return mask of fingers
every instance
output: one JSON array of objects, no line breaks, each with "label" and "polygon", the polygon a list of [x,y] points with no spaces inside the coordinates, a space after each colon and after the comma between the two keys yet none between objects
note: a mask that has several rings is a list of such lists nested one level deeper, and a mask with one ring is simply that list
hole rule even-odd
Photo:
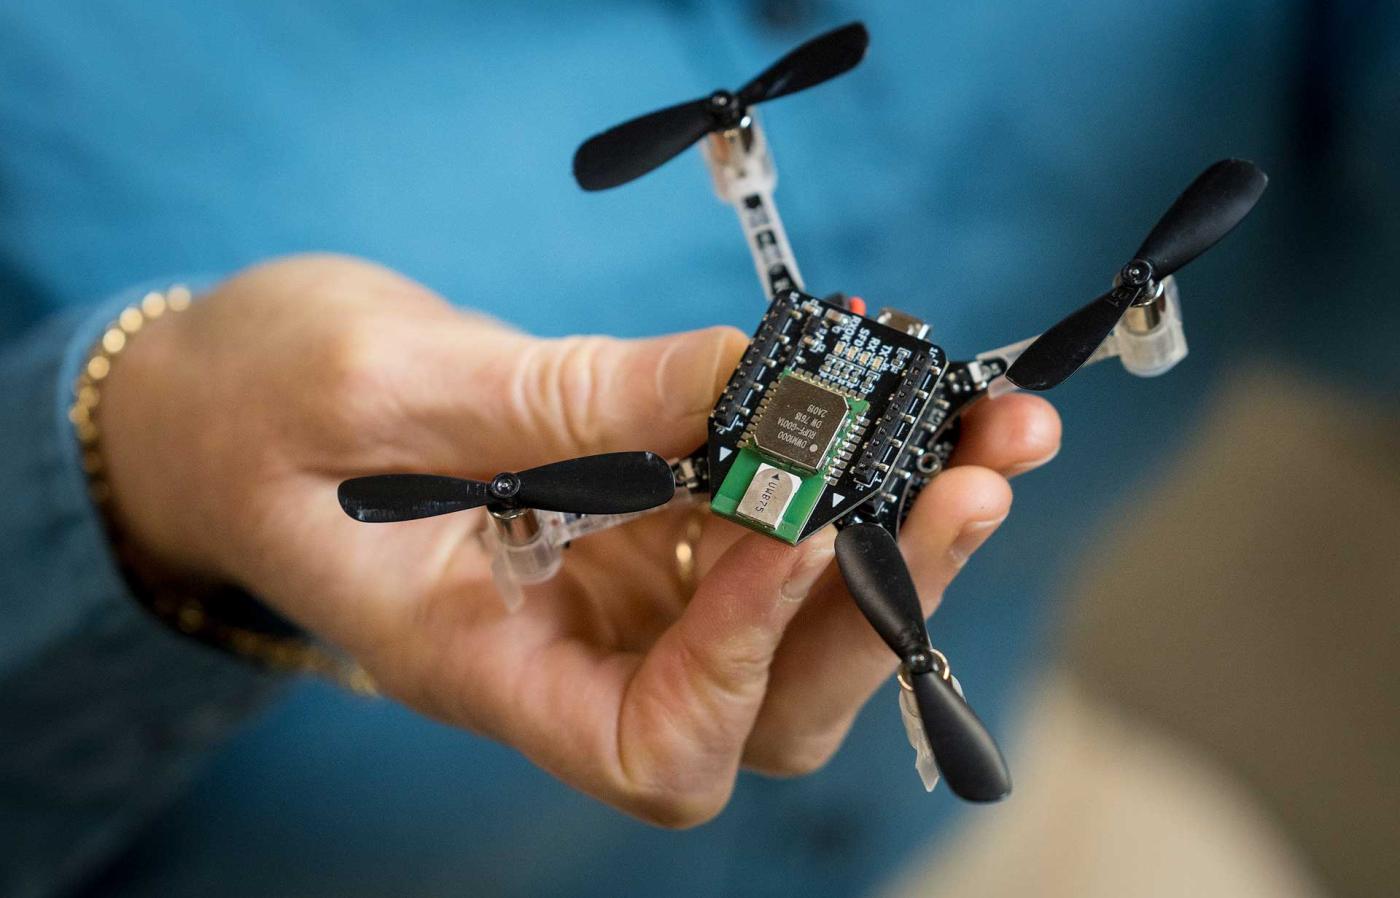
[{"label": "fingers", "polygon": [[[897,660],[864,620],[833,568],[790,629],[773,662],[768,694],[745,751],[744,764],[761,771],[782,776],[808,773],[822,765],[838,747],[859,708],[896,668]],[[1011,489],[1003,477],[985,468],[961,465],[936,477],[919,497],[901,532],[900,544],[927,614],[932,613],[944,590],[973,551],[991,535],[1010,509]]]},{"label": "fingers", "polygon": [[[767,689],[770,663],[788,624],[832,556],[832,536],[823,536],[796,549],[765,537],[750,535],[733,546],[703,581],[680,619],[661,636],[626,682],[620,685],[620,703],[614,730],[602,736],[606,745],[615,748],[615,762],[609,778],[610,800],[644,819],[667,826],[689,826],[705,821],[718,812],[729,798],[744,746]],[[597,726],[585,719],[577,726]]]},{"label": "fingers", "polygon": [[[896,667],[896,661],[853,604],[838,576],[832,573],[792,627],[774,662],[770,694],[746,749],[745,764],[772,774],[800,774],[819,767],[835,751],[859,708]],[[901,532],[901,544],[927,613],[931,613],[941,594],[974,549],[987,539],[1010,508],[1011,494],[1005,479],[1048,462],[1059,449],[1060,421],[1053,407],[1041,397],[1017,393],[978,402],[964,415],[962,437],[950,469],[934,479],[918,499]]]},{"label": "fingers", "polygon": [[706,440],[706,419],[748,341],[733,328],[717,327],[648,339],[627,341],[595,337],[536,342],[517,368],[514,411],[522,428],[533,435],[541,450],[556,457],[645,448],[668,457],[687,453]]},{"label": "fingers", "polygon": [[1058,414],[1052,405],[1041,397],[1025,393],[1015,392],[993,399],[983,399],[974,403],[963,416],[962,437],[952,459],[953,465],[975,465],[991,469],[1009,477],[1031,470],[1050,461],[1059,451],[1061,426]]},{"label": "fingers", "polygon": [[405,415],[415,423],[415,447],[442,470],[481,476],[503,470],[516,470],[575,456],[614,451],[649,450],[669,458],[689,452],[705,441],[707,416],[748,342],[736,329],[719,327],[635,341],[593,336],[542,340],[474,322],[437,339],[432,350],[418,355],[411,382],[406,385]]}]

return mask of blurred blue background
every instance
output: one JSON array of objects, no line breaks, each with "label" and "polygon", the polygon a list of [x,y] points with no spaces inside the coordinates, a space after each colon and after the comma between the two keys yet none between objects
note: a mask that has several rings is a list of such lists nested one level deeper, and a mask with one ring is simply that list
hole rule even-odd
[{"label": "blurred blue background", "polygon": [[[1102,290],[1176,193],[1205,165],[1226,155],[1254,159],[1274,177],[1262,205],[1237,235],[1180,276],[1191,355],[1168,379],[1136,380],[1110,364],[1086,371],[1053,396],[1065,420],[1064,450],[1051,468],[1017,482],[1016,512],[953,586],[931,626],[994,730],[1005,733],[1028,682],[1055,658],[1056,591],[1107,508],[1191,432],[1199,396],[1241,357],[1286,354],[1327,378],[1392,398],[1398,384],[1392,251],[1400,226],[1397,15],[1382,3],[1245,2],[965,4],[808,2],[382,3],[320,0],[290,4],[16,3],[0,11],[0,287],[12,328],[155,277],[228,272],[275,254],[324,249],[366,256],[403,271],[463,305],[486,309],[537,333],[648,334],[725,322],[749,331],[763,308],[743,242],[693,152],[623,190],[587,196],[572,183],[568,160],[582,138],[637,113],[740,83],[800,40],[856,17],[868,23],[873,46],[853,74],[763,110],[780,177],[778,200],[810,291],[846,291],[923,315],[955,359],[1033,334]],[[304,682],[227,746],[99,885],[104,894],[848,895],[870,887],[966,810],[946,793],[920,790],[890,692],[878,695],[831,766],[802,782],[745,777],[723,817],[691,833],[656,832],[569,791],[506,749],[379,704]]]}]

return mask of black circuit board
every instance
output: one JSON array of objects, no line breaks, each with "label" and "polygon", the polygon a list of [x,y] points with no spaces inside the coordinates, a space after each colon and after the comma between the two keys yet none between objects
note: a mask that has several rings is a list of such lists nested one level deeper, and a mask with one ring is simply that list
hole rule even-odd
[{"label": "black circuit board", "polygon": [[862,522],[876,522],[896,535],[917,496],[930,481],[948,466],[960,435],[961,415],[973,401],[983,396],[990,381],[1005,373],[1009,365],[1001,358],[982,358],[978,360],[950,363],[943,378],[937,385],[924,413],[904,449],[895,461],[886,487],[839,522],[838,526]]},{"label": "black circuit board", "polygon": [[937,449],[935,437],[954,405],[939,389],[948,367],[945,352],[933,343],[798,291],[776,294],[711,416],[706,460],[709,489],[717,491],[744,446],[752,444],[752,424],[767,392],[781,376],[795,376],[839,392],[861,410],[853,415],[847,434],[824,472],[824,488],[801,532],[801,540],[858,510],[860,520],[875,520],[896,531],[907,491],[919,475],[919,457]]}]

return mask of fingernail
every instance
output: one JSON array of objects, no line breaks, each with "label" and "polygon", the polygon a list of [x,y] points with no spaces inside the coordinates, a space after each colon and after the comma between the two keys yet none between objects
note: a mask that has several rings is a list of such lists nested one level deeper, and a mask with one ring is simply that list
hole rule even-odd
[{"label": "fingernail", "polygon": [[1005,476],[1009,478],[1035,469],[1049,463],[1057,456],[1060,450],[1058,445],[1052,451],[1040,458],[1014,466],[1006,471]]},{"label": "fingernail", "polygon": [[824,531],[812,537],[800,547],[802,557],[793,568],[780,590],[780,600],[787,602],[800,602],[806,598],[834,556],[835,529],[827,527]]},{"label": "fingernail", "polygon": [[948,550],[948,554],[953,563],[957,568],[961,568],[975,551],[994,531],[1005,518],[1004,516],[996,519],[971,522],[965,525]]}]

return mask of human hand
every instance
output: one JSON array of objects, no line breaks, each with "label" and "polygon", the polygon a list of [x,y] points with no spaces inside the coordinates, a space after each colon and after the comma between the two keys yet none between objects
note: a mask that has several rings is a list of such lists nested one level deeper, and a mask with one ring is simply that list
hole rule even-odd
[{"label": "human hand", "polygon": [[[509,614],[496,594],[478,532],[487,524],[482,510],[385,526],[361,525],[344,516],[335,498],[338,483],[349,476],[410,470],[477,478],[579,455],[644,448],[672,458],[703,444],[707,415],[747,342],[725,327],[634,342],[595,337],[538,340],[487,318],[455,310],[424,288],[374,265],[337,257],[298,257],[255,268],[224,283],[181,315],[153,321],[122,355],[103,388],[103,447],[120,526],[145,554],[178,571],[238,584],[360,661],[386,693],[423,712],[508,743],[568,783],[647,821],[669,826],[697,825],[727,803],[740,765],[775,774],[803,774],[821,765],[838,747],[859,708],[892,671],[895,661],[858,613],[834,570],[831,531],[795,548],[707,515],[697,548],[694,594],[678,576],[674,550],[691,511],[664,511],[576,542],[557,578],[529,589],[525,606]],[[1059,420],[1043,399],[1017,394],[982,403],[967,415],[955,464],[921,493],[901,537],[928,613],[968,555],[989,536],[1010,508],[1008,476],[1048,460],[1058,446]]]}]

